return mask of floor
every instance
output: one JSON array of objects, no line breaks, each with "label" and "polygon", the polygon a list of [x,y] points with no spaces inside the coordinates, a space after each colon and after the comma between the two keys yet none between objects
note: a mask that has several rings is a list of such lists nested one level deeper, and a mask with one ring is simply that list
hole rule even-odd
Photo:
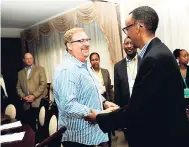
[{"label": "floor", "polygon": [[124,135],[122,131],[115,131],[115,134],[117,135],[113,136],[112,137],[112,147],[128,147],[128,144],[126,140],[125,139]]}]

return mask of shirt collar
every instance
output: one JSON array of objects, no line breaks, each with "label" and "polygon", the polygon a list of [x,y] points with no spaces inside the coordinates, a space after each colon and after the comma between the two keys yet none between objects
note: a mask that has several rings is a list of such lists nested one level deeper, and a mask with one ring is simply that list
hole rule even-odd
[{"label": "shirt collar", "polygon": [[25,67],[25,71],[27,71],[31,69],[33,65],[33,64],[30,66]]},{"label": "shirt collar", "polygon": [[144,55],[149,44],[154,38],[157,38],[155,37],[154,37],[148,41],[141,50],[141,53],[140,51],[139,55],[141,58],[142,59]]},{"label": "shirt collar", "polygon": [[134,58],[130,60],[130,59],[127,58],[127,55],[126,58],[126,62],[128,62],[135,61],[137,57],[137,53]]},{"label": "shirt collar", "polygon": [[[96,72],[93,67],[91,67],[92,71]],[[99,68],[99,72],[101,72],[101,68]]]},{"label": "shirt collar", "polygon": [[83,65],[87,66],[87,61],[83,62],[80,61],[73,56],[69,53],[67,53],[66,56],[67,57],[79,67],[82,67]]}]

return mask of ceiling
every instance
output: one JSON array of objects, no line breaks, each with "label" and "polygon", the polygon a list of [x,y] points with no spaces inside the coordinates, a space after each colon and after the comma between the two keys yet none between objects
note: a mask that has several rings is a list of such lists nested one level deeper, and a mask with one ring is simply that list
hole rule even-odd
[{"label": "ceiling", "polygon": [[1,0],[1,28],[6,28],[22,29],[27,28],[37,23],[44,21],[57,15],[65,12],[84,4],[92,2],[91,0]]}]

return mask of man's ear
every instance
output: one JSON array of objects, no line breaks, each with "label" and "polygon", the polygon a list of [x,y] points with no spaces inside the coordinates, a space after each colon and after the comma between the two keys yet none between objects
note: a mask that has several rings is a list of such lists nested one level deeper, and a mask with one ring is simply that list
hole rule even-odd
[{"label": "man's ear", "polygon": [[137,34],[141,33],[140,32],[140,24],[137,24],[136,31]]},{"label": "man's ear", "polygon": [[70,50],[72,50],[72,44],[71,43],[67,43],[67,48]]}]

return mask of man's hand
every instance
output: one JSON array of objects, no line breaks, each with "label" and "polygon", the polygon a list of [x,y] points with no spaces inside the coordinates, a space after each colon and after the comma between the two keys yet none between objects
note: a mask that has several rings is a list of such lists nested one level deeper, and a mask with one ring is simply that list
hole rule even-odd
[{"label": "man's hand", "polygon": [[91,122],[93,124],[97,123],[96,122],[96,120],[97,112],[92,109],[89,110],[91,111],[88,115],[84,116],[84,118],[85,120]]},{"label": "man's hand", "polygon": [[99,114],[104,113],[109,113],[114,111],[120,108],[118,107],[120,106],[116,106],[114,107],[110,107],[106,109],[101,111],[100,113],[99,111]]},{"label": "man's hand", "polygon": [[20,99],[26,101],[27,101],[27,96],[25,96]]},{"label": "man's hand", "polygon": [[119,107],[119,106],[112,102],[106,101],[105,101],[104,105],[104,109],[105,107],[106,109],[112,107]]},{"label": "man's hand", "polygon": [[35,100],[35,96],[33,95],[28,95],[26,99],[27,102],[33,102]]},{"label": "man's hand", "polygon": [[97,113],[95,110],[91,109],[89,110],[91,111],[88,115],[84,116],[84,119],[87,121],[91,122],[93,124],[97,123],[96,122],[96,117],[98,114],[109,113],[114,111],[118,109],[120,107],[116,106],[118,107],[110,107],[106,109],[101,111],[102,112]]}]

